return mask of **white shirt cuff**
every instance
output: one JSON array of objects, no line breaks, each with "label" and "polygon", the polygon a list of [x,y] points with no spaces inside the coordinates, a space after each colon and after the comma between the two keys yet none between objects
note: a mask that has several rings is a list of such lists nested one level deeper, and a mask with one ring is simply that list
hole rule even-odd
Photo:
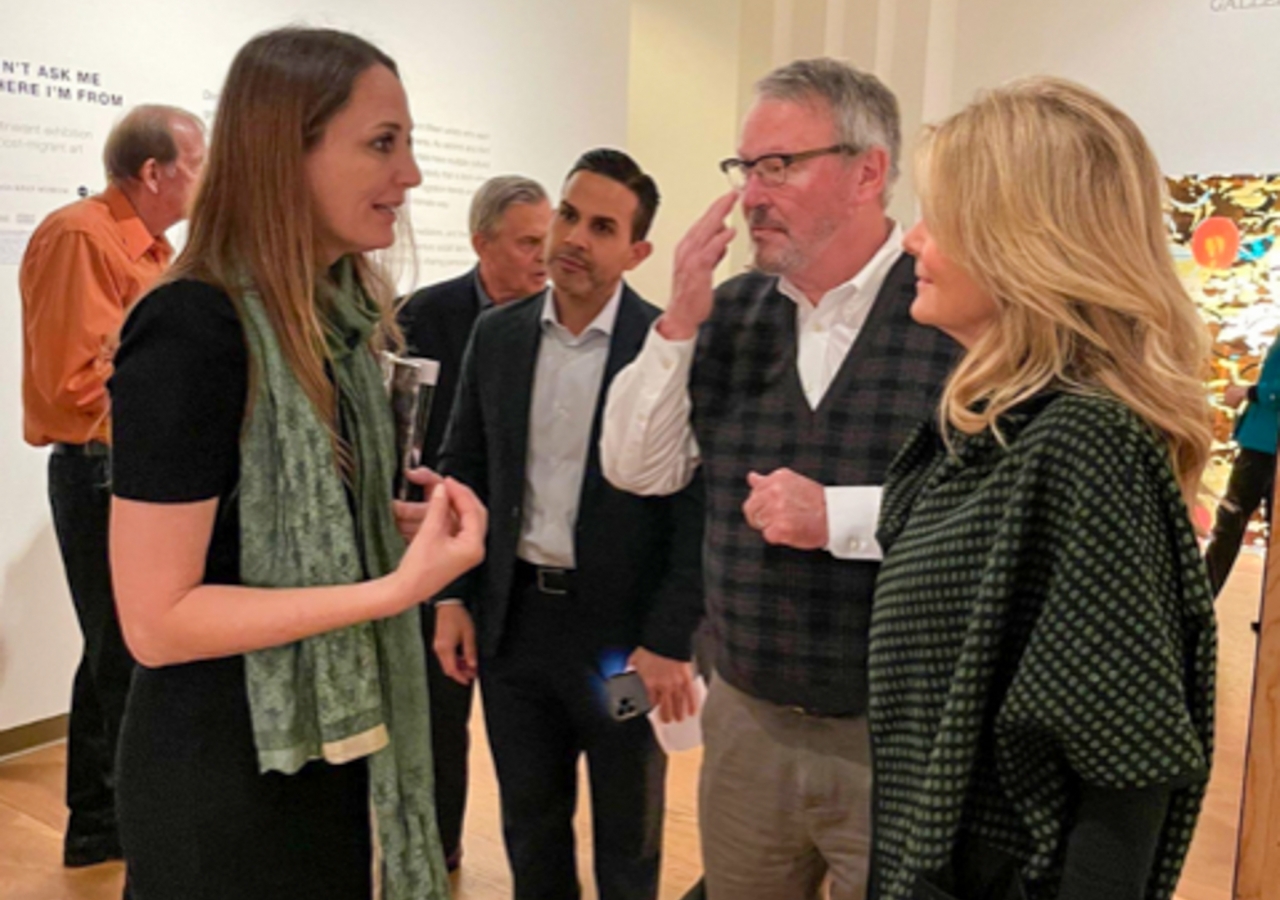
[{"label": "white shirt cuff", "polygon": [[688,485],[701,459],[690,421],[691,405],[688,392],[688,381],[696,350],[696,338],[674,341],[665,339],[653,325],[644,345],[633,361],[619,372],[610,386],[604,412],[600,451],[604,476],[618,488],[642,495],[669,495]]},{"label": "white shirt cuff", "polygon": [[875,537],[881,502],[882,488],[878,486],[860,486],[856,487],[824,487],[829,541],[826,549],[836,558],[854,560],[881,561],[883,553]]},{"label": "white shirt cuff", "polygon": [[641,353],[634,359],[639,387],[636,405],[646,413],[656,406],[682,406],[687,413],[687,387],[690,373],[696,352],[697,337],[680,340],[671,340],[662,335],[655,322],[650,328]]}]

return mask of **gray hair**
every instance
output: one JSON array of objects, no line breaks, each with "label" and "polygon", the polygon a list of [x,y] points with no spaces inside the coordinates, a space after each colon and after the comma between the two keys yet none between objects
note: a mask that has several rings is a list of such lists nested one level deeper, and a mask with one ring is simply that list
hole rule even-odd
[{"label": "gray hair", "polygon": [[897,97],[876,77],[830,57],[794,61],[767,74],[755,84],[757,96],[768,99],[807,104],[816,100],[826,101],[832,114],[839,142],[863,149],[874,146],[882,147],[889,155],[888,185],[892,185],[898,177],[902,137]]},{"label": "gray hair", "polygon": [[177,107],[155,104],[145,104],[134,107],[113,127],[104,146],[103,161],[107,180],[118,183],[136,178],[145,163],[154,158],[158,164],[169,165],[177,160],[179,153],[173,134],[173,126],[176,121],[188,122],[203,134],[204,124],[196,115]]},{"label": "gray hair", "polygon": [[529,178],[513,175],[505,175],[492,178],[482,184],[473,197],[470,208],[469,219],[470,234],[492,236],[502,216],[509,207],[516,203],[534,204],[549,200],[541,185]]}]

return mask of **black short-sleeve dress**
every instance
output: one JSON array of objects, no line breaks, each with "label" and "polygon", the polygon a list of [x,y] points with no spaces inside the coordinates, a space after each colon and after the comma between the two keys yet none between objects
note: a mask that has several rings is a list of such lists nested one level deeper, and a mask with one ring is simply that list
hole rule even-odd
[{"label": "black short-sleeve dress", "polygon": [[[315,761],[293,776],[259,773],[248,708],[242,656],[136,670],[119,747],[118,815],[134,900],[262,900],[292,897],[362,900],[371,896],[371,853],[367,768],[363,761],[337,767]],[[112,492],[122,499],[163,504],[218,500],[218,509],[206,560],[204,584],[239,584],[239,520],[236,496],[240,462],[239,441],[247,394],[249,356],[235,307],[224,292],[201,282],[182,281],[160,287],[142,300],[126,321],[111,383],[113,426]]]}]

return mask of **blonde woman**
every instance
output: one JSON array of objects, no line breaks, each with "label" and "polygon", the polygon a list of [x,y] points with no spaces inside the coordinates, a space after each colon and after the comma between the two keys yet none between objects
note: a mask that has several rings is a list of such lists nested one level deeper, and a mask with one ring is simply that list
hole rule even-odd
[{"label": "blonde woman", "polygon": [[482,559],[486,516],[474,494],[454,482],[437,485],[425,520],[407,549],[392,515],[391,486],[397,463],[391,417],[374,354],[393,329],[386,282],[365,254],[393,243],[398,209],[421,178],[412,153],[410,111],[392,59],[357,36],[329,30],[285,29],[257,36],[237,54],[222,89],[205,179],[193,207],[189,238],[170,282],[140,301],[124,329],[113,382],[114,433],[111,559],[121,624],[140,667],[133,682],[120,749],[119,807],[125,856],[135,900],[192,900],[196,898],[368,900],[378,876],[386,900],[443,900],[449,892],[434,816],[424,660],[416,605]]},{"label": "blonde woman", "polygon": [[876,760],[876,878],[882,900],[913,898],[1119,900],[1171,897],[1194,826],[1210,765],[1216,639],[1207,580],[1189,515],[1210,441],[1208,408],[1199,377],[1208,346],[1205,331],[1176,278],[1162,223],[1162,180],[1155,159],[1134,122],[1104,99],[1069,82],[1037,77],[990,93],[927,134],[918,163],[924,219],[905,237],[920,281],[912,317],[947,332],[967,349],[945,389],[937,423],[929,423],[903,448],[887,479],[879,538],[887,553],[877,582],[870,646],[870,724]]}]

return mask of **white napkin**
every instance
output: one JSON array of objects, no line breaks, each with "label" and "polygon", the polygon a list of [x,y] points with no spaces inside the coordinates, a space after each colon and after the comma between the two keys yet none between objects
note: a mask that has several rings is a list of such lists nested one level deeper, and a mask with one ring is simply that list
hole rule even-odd
[{"label": "white napkin", "polygon": [[702,740],[701,715],[708,689],[700,674],[693,679],[693,690],[696,703],[696,711],[679,722],[662,723],[656,708],[647,714],[658,743],[667,754],[685,751],[701,746]]}]

